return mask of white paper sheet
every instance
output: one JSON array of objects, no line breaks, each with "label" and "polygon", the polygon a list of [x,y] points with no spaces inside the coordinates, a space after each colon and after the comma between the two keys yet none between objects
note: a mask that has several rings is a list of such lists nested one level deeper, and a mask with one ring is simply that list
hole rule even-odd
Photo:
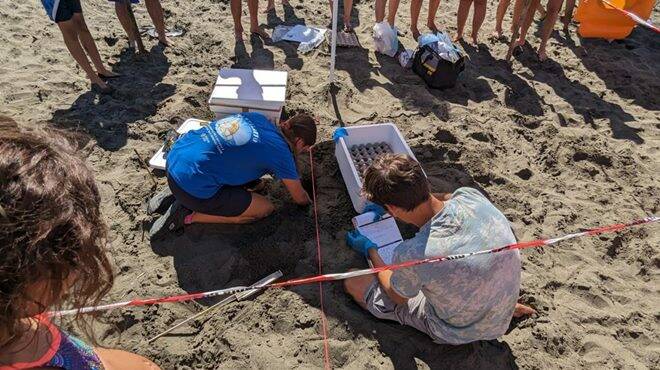
[{"label": "white paper sheet", "polygon": [[386,213],[381,220],[373,222],[375,214],[372,212],[368,212],[353,218],[353,225],[360,233],[379,246],[378,253],[386,264],[391,264],[393,257],[393,251],[403,240],[397,225],[395,219]]}]

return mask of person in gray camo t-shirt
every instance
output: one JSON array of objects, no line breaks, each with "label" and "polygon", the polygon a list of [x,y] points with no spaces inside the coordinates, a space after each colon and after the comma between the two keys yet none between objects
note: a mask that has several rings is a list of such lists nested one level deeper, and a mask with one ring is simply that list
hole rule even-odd
[{"label": "person in gray camo t-shirt", "polygon": [[[520,286],[520,253],[515,250],[438,263],[418,265],[414,267],[380,272],[377,277],[365,276],[350,279],[345,282],[346,289],[360,305],[379,318],[397,321],[422,331],[439,343],[460,344],[474,341],[495,339],[506,332],[512,317],[533,313],[534,309],[517,303]],[[425,175],[417,162],[405,155],[386,155],[378,158],[366,172],[363,191],[369,200],[386,208],[395,218],[416,225],[420,228],[416,236],[401,243],[394,251],[394,263],[433,257],[474,252],[515,243],[515,237],[505,216],[476,189],[461,187],[452,194],[432,195]],[[356,250],[367,255],[375,266],[385,265],[378,253],[375,244],[354,230],[347,235],[347,243]]]}]

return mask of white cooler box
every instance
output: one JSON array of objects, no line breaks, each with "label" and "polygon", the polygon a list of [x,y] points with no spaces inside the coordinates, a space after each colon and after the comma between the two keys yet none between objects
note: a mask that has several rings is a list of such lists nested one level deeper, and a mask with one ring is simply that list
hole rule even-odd
[{"label": "white cooler box", "polygon": [[383,143],[390,147],[387,149],[393,153],[406,154],[416,159],[414,155],[396,126],[392,123],[383,123],[379,124],[344,127],[348,134],[348,136],[339,137],[335,147],[335,155],[338,162],[341,173],[356,212],[362,213],[367,201],[361,196],[362,182],[360,174],[351,154],[351,149],[354,145]]},{"label": "white cooler box", "polygon": [[253,70],[222,68],[219,73],[218,78],[209,99],[209,108],[215,113],[217,120],[232,114],[244,112],[255,112],[262,113],[274,123],[278,123],[285,103],[288,72],[284,71]]},{"label": "white cooler box", "polygon": [[[166,154],[164,151],[164,146],[163,145],[149,161],[149,166],[155,169],[165,170],[166,166]],[[201,120],[192,118],[187,120],[176,130],[179,134],[183,134],[189,131],[198,129],[202,127],[202,125],[208,122]]]}]

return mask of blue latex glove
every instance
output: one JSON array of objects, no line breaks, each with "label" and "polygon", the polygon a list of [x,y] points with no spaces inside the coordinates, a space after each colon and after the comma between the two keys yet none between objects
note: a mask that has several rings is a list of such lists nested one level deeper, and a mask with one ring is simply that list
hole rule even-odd
[{"label": "blue latex glove", "polygon": [[386,210],[381,206],[370,202],[364,209],[363,213],[372,212],[376,215],[375,216],[373,221],[379,221],[386,212]]},{"label": "blue latex glove", "polygon": [[374,248],[372,249],[377,249],[377,245],[369,239],[363,235],[357,230],[353,230],[346,234],[346,242],[351,248],[365,256],[368,256],[368,250]]}]

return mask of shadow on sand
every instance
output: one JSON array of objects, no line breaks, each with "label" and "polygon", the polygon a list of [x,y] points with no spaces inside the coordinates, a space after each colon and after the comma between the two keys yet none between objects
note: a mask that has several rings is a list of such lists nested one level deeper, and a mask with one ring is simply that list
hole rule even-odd
[{"label": "shadow on sand", "polygon": [[[156,254],[172,256],[181,288],[189,292],[196,292],[252,283],[277,270],[282,270],[285,279],[317,274],[317,257],[314,225],[309,209],[303,209],[291,204],[285,191],[278,185],[270,185],[270,193],[277,210],[271,217],[253,224],[240,226],[216,225],[191,225],[184,234],[151,245]],[[378,320],[354,303],[345,293],[340,283],[326,283],[323,287],[325,299],[325,310],[331,322],[330,336],[355,338],[361,336],[378,342],[379,350],[389,357],[396,369],[415,369],[424,365],[430,368],[475,369],[517,369],[515,359],[508,344],[497,340],[483,341],[457,346],[435,344],[426,335],[393,322]],[[335,145],[330,141],[317,144],[315,151],[316,190],[319,201],[319,220],[322,240],[324,272],[334,272],[366,267],[364,260],[343,244],[343,235],[350,227],[350,219],[355,215],[333,154]],[[484,191],[456,159],[448,162],[431,159],[422,162],[435,192],[450,192],[461,186],[472,186]],[[319,307],[319,288],[317,284],[286,288],[300,296],[311,307]],[[435,145],[412,148],[417,153],[432,151],[432,159],[443,157]],[[311,192],[311,178],[303,172],[303,185]],[[335,355],[333,366],[343,367],[342,360]],[[206,305],[216,303],[218,298],[199,302]],[[301,168],[309,168],[304,162]]]},{"label": "shadow on sand", "polygon": [[175,85],[160,83],[169,70],[170,64],[166,57],[162,46],[156,44],[147,55],[137,56],[125,49],[120,56],[119,62],[114,66],[114,70],[123,76],[108,82],[116,91],[110,95],[99,95],[91,91],[85,93],[79,96],[70,108],[57,110],[53,113],[51,121],[54,126],[68,130],[84,132],[95,139],[100,147],[106,150],[114,151],[121,148],[126,144],[128,133],[128,124],[142,120],[156,113],[159,103],[175,93]]}]

